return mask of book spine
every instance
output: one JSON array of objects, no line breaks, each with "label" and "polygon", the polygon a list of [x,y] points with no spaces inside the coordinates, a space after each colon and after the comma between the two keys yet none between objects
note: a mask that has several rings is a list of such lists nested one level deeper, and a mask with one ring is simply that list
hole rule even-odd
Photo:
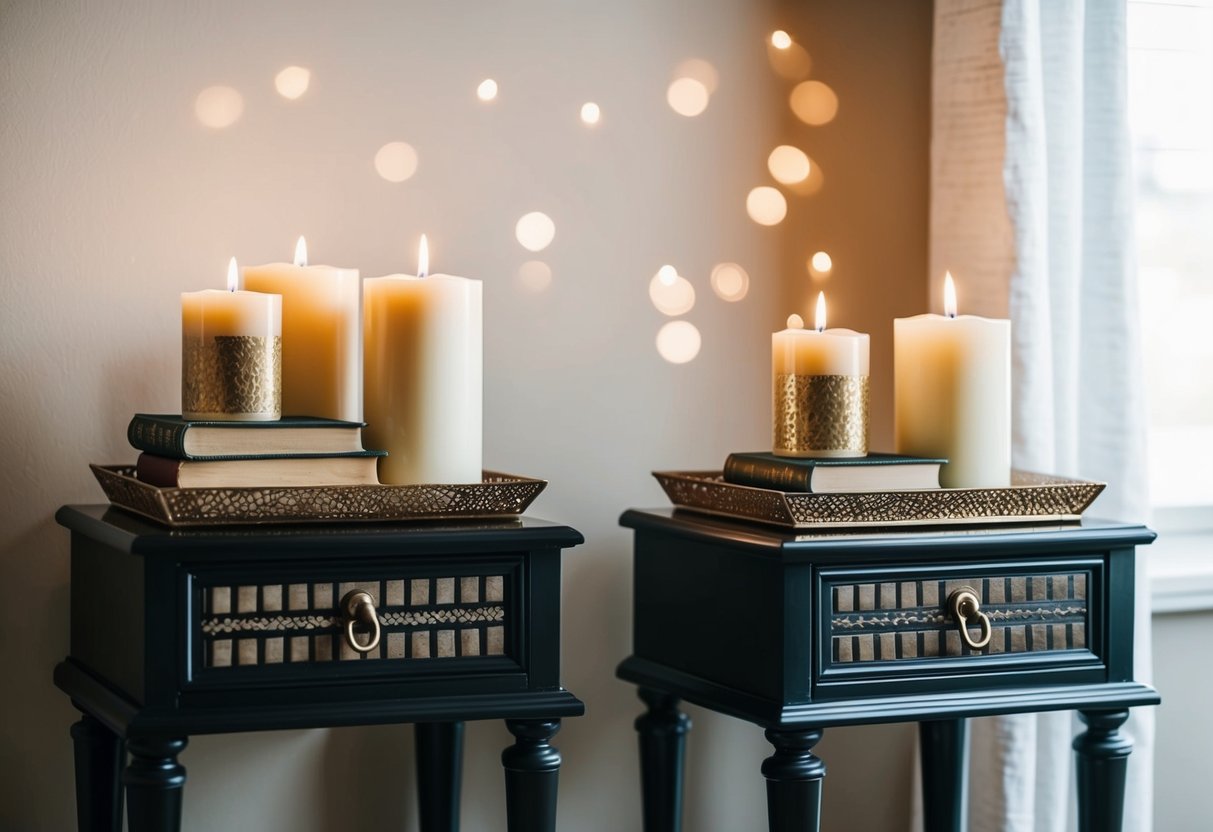
[{"label": "book spine", "polygon": [[185,458],[184,439],[188,424],[168,424],[155,420],[135,416],[128,426],[128,440],[131,446],[138,450],[165,457],[180,459]]},{"label": "book spine", "polygon": [[179,460],[157,456],[144,452],[138,457],[136,465],[136,478],[151,485],[168,488],[177,487],[180,468],[181,464]]},{"label": "book spine", "polygon": [[784,491],[810,492],[812,470],[771,461],[760,460],[751,458],[739,458],[731,454],[726,460],[723,471],[724,480],[740,485]]}]

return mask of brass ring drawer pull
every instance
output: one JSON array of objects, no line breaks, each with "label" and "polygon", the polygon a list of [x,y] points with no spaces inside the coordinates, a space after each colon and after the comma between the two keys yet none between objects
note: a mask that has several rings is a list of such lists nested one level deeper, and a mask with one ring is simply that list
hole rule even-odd
[{"label": "brass ring drawer pull", "polygon": [[[368,592],[361,590],[353,590],[345,595],[340,604],[340,609],[345,619],[345,640],[352,649],[360,653],[369,653],[378,647],[381,637],[381,629],[374,604],[374,599]],[[361,644],[355,634],[356,625],[365,631],[370,631],[366,644]]]},{"label": "brass ring drawer pull", "polygon": [[[972,650],[979,650],[989,644],[992,634],[990,619],[980,609],[980,602],[976,591],[970,587],[962,587],[949,595],[947,602],[948,610],[956,621],[962,641]],[[980,638],[974,641],[968,629],[970,622],[975,620],[980,629]]]}]

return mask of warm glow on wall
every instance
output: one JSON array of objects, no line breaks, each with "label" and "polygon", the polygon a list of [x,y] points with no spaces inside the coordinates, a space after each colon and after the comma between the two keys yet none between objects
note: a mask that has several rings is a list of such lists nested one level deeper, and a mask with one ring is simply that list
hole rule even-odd
[{"label": "warm glow on wall", "polygon": [[711,273],[710,282],[714,292],[721,299],[730,302],[734,302],[742,300],[748,292],[750,280],[747,272],[739,265],[735,263],[720,263],[714,267]]},{"label": "warm glow on wall", "polygon": [[811,167],[809,157],[801,149],[787,145],[782,145],[775,148],[768,157],[768,168],[772,176],[779,182],[785,184],[793,184],[801,182],[808,178]]},{"label": "warm glow on wall", "polygon": [[477,97],[482,101],[490,101],[496,98],[498,93],[498,85],[496,81],[490,78],[482,81],[477,88]]},{"label": "warm glow on wall", "polygon": [[790,106],[795,115],[806,124],[813,126],[823,125],[833,120],[838,110],[838,98],[834,91],[823,82],[813,80],[800,83],[793,90],[790,97]]},{"label": "warm glow on wall", "polygon": [[696,294],[693,285],[683,277],[679,275],[672,266],[662,266],[650,281],[649,288],[650,299],[659,312],[672,317],[682,315],[690,311],[695,304]]},{"label": "warm glow on wall", "polygon": [[195,113],[198,120],[205,126],[217,129],[225,128],[236,122],[242,114],[244,107],[243,96],[236,90],[227,86],[218,85],[204,88],[195,99]]},{"label": "warm glow on wall", "polygon": [[681,77],[671,83],[667,91],[667,100],[670,106],[676,113],[688,117],[698,116],[707,108],[710,96],[707,87],[701,81],[688,77]]},{"label": "warm glow on wall", "polygon": [[593,102],[588,102],[582,105],[580,113],[580,117],[583,122],[588,125],[595,125],[599,123],[601,115],[600,106]]},{"label": "warm glow on wall", "polygon": [[275,87],[278,93],[285,98],[291,100],[299,99],[309,88],[311,72],[307,69],[297,66],[288,66],[279,72],[275,78]]},{"label": "warm glow on wall", "polygon": [[681,364],[689,362],[697,356],[701,347],[701,337],[698,329],[688,321],[672,321],[667,323],[659,330],[656,340],[657,349],[662,358],[673,364]]},{"label": "warm glow on wall", "polygon": [[780,191],[770,186],[762,186],[752,189],[748,194],[746,202],[746,209],[748,214],[753,221],[761,225],[772,226],[779,224],[786,217],[787,207],[786,199]]},{"label": "warm glow on wall", "polygon": [[382,178],[390,182],[397,183],[405,181],[413,176],[418,164],[418,157],[414,148],[406,142],[399,141],[385,144],[377,152],[374,158],[375,169]]},{"label": "warm glow on wall", "polygon": [[518,279],[523,288],[531,292],[538,293],[546,290],[552,281],[552,271],[549,265],[543,261],[531,260],[523,263],[518,270]]},{"label": "warm glow on wall", "polygon": [[553,241],[555,233],[555,226],[553,220],[547,215],[541,212],[532,212],[523,216],[517,221],[515,231],[517,241],[527,250],[535,252],[545,249]]}]

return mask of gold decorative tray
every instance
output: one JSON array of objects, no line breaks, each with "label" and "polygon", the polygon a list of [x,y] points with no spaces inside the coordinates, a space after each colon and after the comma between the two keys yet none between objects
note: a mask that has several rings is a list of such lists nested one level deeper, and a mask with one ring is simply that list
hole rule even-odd
[{"label": "gold decorative tray", "polygon": [[936,489],[879,492],[815,493],[784,492],[727,483],[719,471],[689,471],[685,472],[652,472],[675,506],[709,514],[797,529],[870,528],[874,527],[973,524],[1040,523],[1079,520],[1082,513],[1104,489],[1106,484],[1017,471],[1013,472],[1011,486],[1002,488]]},{"label": "gold decorative tray", "polygon": [[89,465],[109,500],[119,507],[173,528],[237,524],[265,524],[483,519],[513,517],[522,514],[546,486],[547,481],[486,471],[480,484],[426,485],[379,485],[254,488],[158,488],[136,479],[134,465]]}]

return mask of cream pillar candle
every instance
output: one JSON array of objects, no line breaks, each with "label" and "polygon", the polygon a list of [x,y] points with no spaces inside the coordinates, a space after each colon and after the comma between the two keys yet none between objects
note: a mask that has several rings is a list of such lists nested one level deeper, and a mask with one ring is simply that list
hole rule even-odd
[{"label": "cream pillar candle", "polygon": [[850,457],[866,455],[869,390],[870,337],[848,329],[825,329],[826,311],[824,292],[818,296],[816,330],[805,330],[800,315],[789,316],[786,330],[772,334],[773,418],[773,454],[790,457]]},{"label": "cream pillar candle", "polygon": [[945,278],[945,315],[928,314],[894,320],[895,376],[895,442],[897,453],[949,459],[940,472],[940,483],[945,487],[1001,487],[1009,484],[1011,464],[1011,370],[1009,321],[957,314],[955,290],[950,273]]},{"label": "cream pillar candle", "polygon": [[207,290],[182,294],[182,413],[184,418],[200,420],[270,421],[281,418],[281,299],[279,295],[237,290],[238,273],[234,257],[228,268],[228,290]]},{"label": "cream pillar candle", "polygon": [[364,281],[364,393],[367,446],[389,451],[379,464],[380,482],[392,484],[481,482],[482,441],[482,282],[450,275],[428,275],[428,254],[423,236],[418,277],[396,274]]},{"label": "cream pillar candle", "polygon": [[319,265],[308,266],[305,238],[299,237],[294,263],[277,263],[247,267],[243,271],[244,286],[248,290],[280,294],[282,298],[282,334],[283,338],[282,387],[283,410],[287,415],[310,416],[355,421],[362,421],[362,376],[361,287],[358,270]]}]

